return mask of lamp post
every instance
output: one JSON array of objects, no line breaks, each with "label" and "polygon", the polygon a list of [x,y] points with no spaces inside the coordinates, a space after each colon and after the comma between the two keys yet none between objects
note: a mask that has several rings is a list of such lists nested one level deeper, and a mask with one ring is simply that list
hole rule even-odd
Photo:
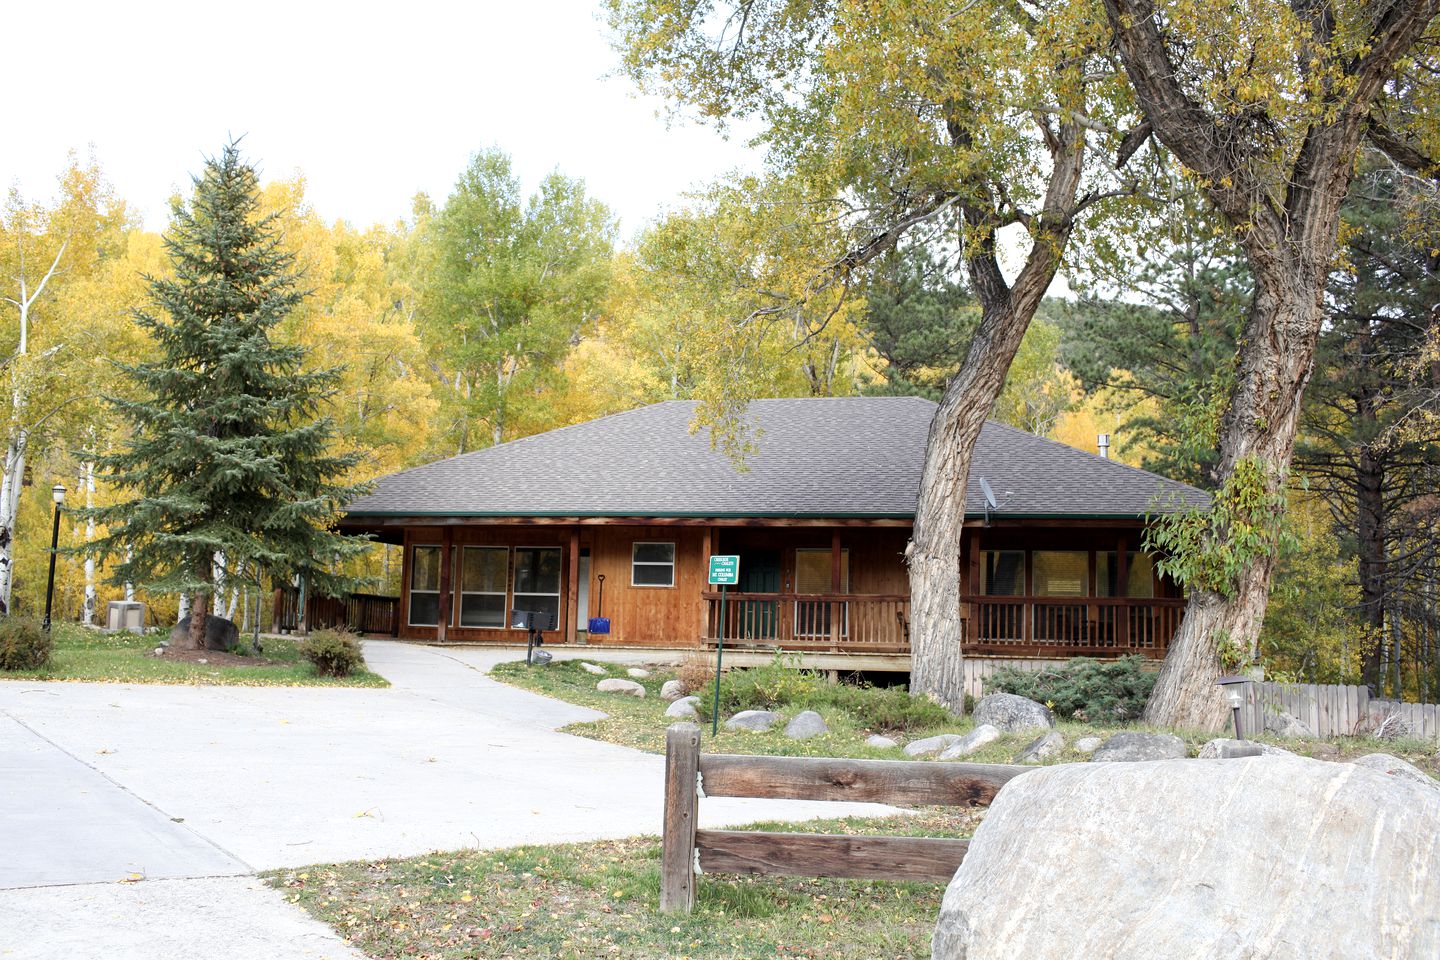
[{"label": "lamp post", "polygon": [[1235,730],[1235,740],[1244,740],[1241,720],[1240,709],[1244,702],[1243,689],[1244,684],[1250,682],[1250,678],[1245,676],[1223,676],[1217,682],[1226,696],[1232,713]]},{"label": "lamp post", "polygon": [[52,488],[52,498],[55,505],[49,566],[45,614],[41,629],[48,633],[50,629],[55,576],[56,556],[58,549],[58,536],[60,524],[60,511],[64,501],[66,489],[62,484],[58,483]]}]

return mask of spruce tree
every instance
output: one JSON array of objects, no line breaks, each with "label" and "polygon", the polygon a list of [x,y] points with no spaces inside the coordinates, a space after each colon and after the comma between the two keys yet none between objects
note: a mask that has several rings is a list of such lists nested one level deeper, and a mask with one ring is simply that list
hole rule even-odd
[{"label": "spruce tree", "polygon": [[307,369],[305,348],[272,341],[274,329],[304,297],[293,257],[282,250],[272,218],[260,216],[258,177],[232,142],[196,176],[189,205],[176,201],[165,243],[175,279],[148,278],[152,309],[138,311],[134,319],[154,340],[153,359],[121,367],[133,387],[130,397],[107,398],[132,430],[122,449],[96,461],[125,497],[120,502],[91,512],[110,532],[94,546],[102,556],[126,558],[109,570],[111,583],[133,582],[157,593],[191,594],[190,644],[202,648],[209,598],[215,593],[214,558],[224,555],[228,569],[283,582],[299,574],[318,593],[339,593],[350,585],[335,571],[343,560],[365,550],[365,539],[336,534],[328,523],[359,489],[342,479],[359,455],[332,453],[334,426],[322,413],[339,371]]}]

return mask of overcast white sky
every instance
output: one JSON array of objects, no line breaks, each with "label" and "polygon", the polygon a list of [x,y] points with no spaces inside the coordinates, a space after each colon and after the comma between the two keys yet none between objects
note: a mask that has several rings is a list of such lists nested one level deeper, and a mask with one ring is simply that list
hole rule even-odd
[{"label": "overcast white sky", "polygon": [[619,212],[626,237],[688,189],[739,166],[757,166],[754,153],[693,122],[668,127],[657,101],[638,98],[628,80],[604,77],[616,66],[596,0],[329,2],[85,2],[11,4],[5,14],[4,148],[0,152],[0,185],[18,185],[29,198],[48,199],[68,150],[93,151],[120,196],[142,212],[149,228],[165,227],[168,197],[232,134],[245,134],[243,149],[269,179],[305,174],[309,201],[325,219],[344,218],[361,227],[404,217],[417,190],[443,201],[472,152],[494,144],[510,153],[529,190],[552,168],[586,180],[590,192]]}]

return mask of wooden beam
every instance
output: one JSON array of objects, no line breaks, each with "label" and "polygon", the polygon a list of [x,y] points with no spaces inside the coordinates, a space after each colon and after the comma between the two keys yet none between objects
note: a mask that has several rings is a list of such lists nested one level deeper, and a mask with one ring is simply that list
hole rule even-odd
[{"label": "wooden beam", "polygon": [[566,643],[573,644],[577,641],[577,624],[579,580],[579,527],[571,530],[568,549],[568,581],[566,599],[566,617],[564,633]]},{"label": "wooden beam", "polygon": [[437,641],[444,643],[447,639],[448,628],[451,618],[451,583],[453,535],[449,528],[442,531],[438,609]]},{"label": "wooden beam", "polygon": [[706,873],[726,873],[949,882],[968,851],[968,840],[922,837],[878,837],[704,830],[696,833],[695,841],[701,868]]},{"label": "wooden beam", "polygon": [[[771,527],[913,528],[913,519],[892,517],[863,518],[753,517],[656,517],[634,516],[616,517],[570,516],[547,517],[507,516],[486,517],[413,515],[378,517],[359,516],[341,520],[337,526],[341,528],[371,531],[394,527],[495,526],[594,526]],[[1140,525],[1137,519],[1130,526]]]},{"label": "wooden beam", "polygon": [[693,724],[674,724],[666,730],[666,756],[662,851],[662,869],[660,907],[663,912],[691,912],[694,901],[694,861],[698,798],[697,783],[697,765],[699,757],[700,728]]},{"label": "wooden beam", "polygon": [[[1127,537],[1123,534],[1117,538],[1116,555],[1116,597],[1123,598],[1128,596],[1128,568]],[[1122,648],[1129,647],[1129,609],[1121,607],[1117,609],[1116,638],[1117,645]]]},{"label": "wooden beam", "polygon": [[[831,545],[831,595],[839,595],[842,591],[842,554],[840,529],[832,530]],[[839,647],[841,631],[842,604],[838,602],[831,602],[829,614],[830,628],[829,632],[831,645]]]},{"label": "wooden beam", "polygon": [[1025,771],[1025,767],[947,762],[861,760],[801,757],[764,757],[711,754],[700,757],[699,764],[705,795],[756,798],[827,800],[923,805],[988,804],[1003,784]]}]

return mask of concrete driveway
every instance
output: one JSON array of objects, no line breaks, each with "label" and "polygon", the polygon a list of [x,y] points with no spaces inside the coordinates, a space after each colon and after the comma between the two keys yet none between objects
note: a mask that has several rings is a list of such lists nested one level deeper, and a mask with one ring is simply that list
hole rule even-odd
[{"label": "concrete driveway", "polygon": [[[0,958],[76,957],[301,958],[356,956],[344,943],[250,876],[254,871],[332,861],[413,855],[434,850],[606,838],[660,832],[662,757],[558,733],[555,728],[599,714],[498,684],[485,673],[515,651],[435,648],[369,641],[367,659],[393,685],[389,690],[0,682]],[[877,811],[873,806],[714,799],[700,805],[705,826]]]}]

